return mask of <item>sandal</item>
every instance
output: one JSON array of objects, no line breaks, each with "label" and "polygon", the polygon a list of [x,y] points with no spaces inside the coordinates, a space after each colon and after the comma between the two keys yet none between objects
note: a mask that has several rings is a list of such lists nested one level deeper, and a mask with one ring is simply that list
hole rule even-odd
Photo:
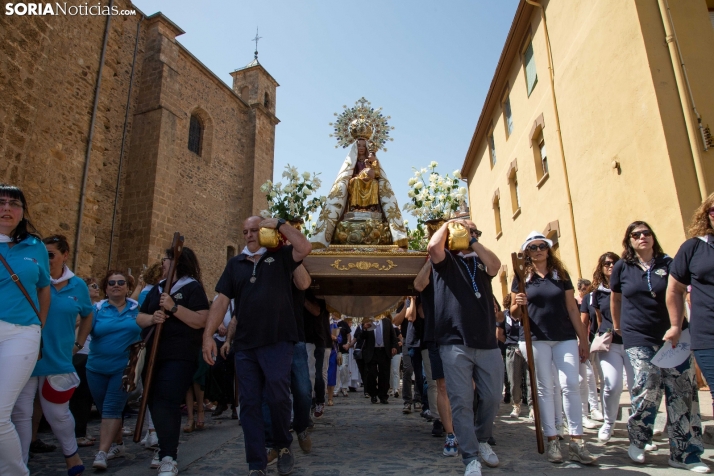
[{"label": "sandal", "polygon": [[76,438],[77,446],[80,447],[85,447],[92,446],[94,445],[94,441],[87,437],[78,437],[80,438]]},{"label": "sandal", "polygon": [[329,399],[328,400],[327,405],[329,406],[333,406],[334,404],[333,400],[331,398]]},{"label": "sandal", "polygon": [[198,419],[196,423],[196,431],[200,431],[205,429],[205,421],[200,419]]},{"label": "sandal", "polygon": [[195,421],[189,420],[185,426],[183,428],[184,433],[189,433],[193,432],[196,427]]}]

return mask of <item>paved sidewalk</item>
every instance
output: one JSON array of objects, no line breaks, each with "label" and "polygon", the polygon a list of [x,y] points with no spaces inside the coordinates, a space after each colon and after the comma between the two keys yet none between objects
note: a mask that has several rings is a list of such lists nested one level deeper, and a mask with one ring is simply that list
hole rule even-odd
[{"label": "paved sidewalk", "polygon": [[[348,398],[336,397],[334,407],[326,407],[325,415],[314,423],[312,454],[303,454],[295,440],[293,447],[296,462],[294,474],[315,476],[463,474],[464,467],[460,458],[441,457],[443,439],[430,436],[431,426],[416,413],[403,416],[401,399],[390,399],[390,405],[372,404],[359,393],[350,393]],[[523,419],[515,421],[507,417],[511,406],[503,404],[494,430],[497,445],[493,448],[502,462],[496,470],[484,467],[483,474],[560,475],[585,475],[605,472],[609,475],[685,475],[690,473],[667,466],[668,446],[667,440],[657,439],[658,451],[647,455],[647,465],[636,466],[629,460],[626,451],[628,445],[626,425],[618,421],[612,440],[606,445],[597,444],[597,430],[586,430],[586,439],[592,452],[601,456],[598,466],[585,467],[575,463],[556,465],[548,463],[545,456],[537,453],[533,427]],[[248,471],[245,461],[243,434],[238,422],[230,419],[230,411],[215,420],[207,414],[206,430],[182,435],[179,450],[180,475],[246,475]],[[89,469],[84,473],[128,476],[151,476],[157,474],[148,468],[152,453],[127,439],[127,456],[109,462],[109,469],[103,473]],[[38,455],[30,461],[32,475],[67,475],[60,451]],[[711,424],[711,399],[708,392],[700,392],[701,405],[706,424]],[[79,449],[85,465],[90,468],[96,448],[91,447]],[[714,447],[706,445],[705,460],[714,469]],[[57,444],[50,432],[39,435],[44,442]],[[93,420],[90,426],[92,434],[98,434],[98,420]],[[268,474],[277,475],[276,466],[269,466]],[[561,446],[567,456],[567,445],[563,442]],[[626,395],[621,402],[626,405]]]}]

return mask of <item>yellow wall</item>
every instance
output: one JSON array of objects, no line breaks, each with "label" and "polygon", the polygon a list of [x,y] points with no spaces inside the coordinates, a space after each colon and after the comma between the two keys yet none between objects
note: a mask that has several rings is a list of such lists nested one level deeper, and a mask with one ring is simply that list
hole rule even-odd
[{"label": "yellow wall", "polygon": [[[666,252],[674,254],[685,237],[684,230],[694,208],[699,204],[699,194],[683,115],[656,0],[576,2],[553,0],[545,5],[555,73],[555,87],[572,198],[583,277],[590,278],[598,256],[605,251],[621,252],[621,243],[626,226],[637,218],[650,222]],[[519,56],[511,65],[508,77],[514,132],[507,140],[500,106],[491,112],[498,160],[492,170],[484,136],[468,176],[472,216],[484,232],[485,244],[495,250],[512,275],[510,256],[531,230],[542,232],[549,222],[560,221],[560,255],[575,279],[578,273],[549,76],[545,37],[537,8],[530,20],[538,82],[529,98],[526,93],[524,70]],[[714,124],[712,81],[714,77],[714,37],[704,1],[678,2],[670,1],[685,60],[697,63],[687,67],[699,112]],[[535,119],[543,113],[543,133],[548,151],[549,177],[538,189],[530,133]],[[517,159],[522,213],[514,219],[506,173],[512,160]],[[503,236],[497,239],[491,199],[499,188]],[[714,163],[708,166],[709,181],[714,186]],[[496,86],[494,93],[500,96],[505,84]],[[620,164],[620,170],[612,168],[613,160]]]}]

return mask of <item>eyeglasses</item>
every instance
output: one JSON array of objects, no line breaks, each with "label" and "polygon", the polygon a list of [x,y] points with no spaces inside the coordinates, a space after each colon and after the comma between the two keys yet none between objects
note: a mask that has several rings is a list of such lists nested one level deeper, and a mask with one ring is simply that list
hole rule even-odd
[{"label": "eyeglasses", "polygon": [[254,233],[258,233],[259,232],[259,228],[253,228],[249,229],[245,229],[243,230],[243,234],[246,235],[250,232]]},{"label": "eyeglasses", "polygon": [[90,284],[89,287],[93,289],[97,289],[99,288],[98,284],[94,283]]},{"label": "eyeglasses", "polygon": [[652,236],[652,232],[648,230],[645,230],[641,231],[635,231],[630,233],[631,238],[636,240],[640,238],[640,236],[647,237],[648,237]]},{"label": "eyeglasses", "polygon": [[543,251],[548,249],[549,247],[547,243],[542,243],[538,245],[533,244],[528,246],[527,245],[527,249],[534,252],[539,250]]},{"label": "eyeglasses", "polygon": [[0,207],[10,206],[10,208],[21,209],[23,208],[23,204],[20,200],[10,199],[0,199]]},{"label": "eyeglasses", "polygon": [[54,259],[56,255],[56,253],[49,251],[48,250],[48,255],[50,260]]},{"label": "eyeglasses", "polygon": [[611,267],[615,265],[614,261],[606,261],[603,263],[603,267]]},{"label": "eyeglasses", "polygon": [[126,281],[124,280],[110,280],[106,283],[110,286],[124,286],[126,283]]}]

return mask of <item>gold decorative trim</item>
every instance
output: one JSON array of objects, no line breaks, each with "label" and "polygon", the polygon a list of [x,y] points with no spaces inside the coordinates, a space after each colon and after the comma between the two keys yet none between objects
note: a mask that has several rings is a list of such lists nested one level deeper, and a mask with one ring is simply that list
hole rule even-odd
[{"label": "gold decorative trim", "polygon": [[379,271],[388,271],[398,266],[391,260],[386,260],[388,265],[381,265],[375,262],[371,263],[366,261],[360,261],[348,263],[346,266],[341,266],[340,264],[342,260],[338,259],[333,264],[329,265],[340,271],[347,271],[356,268],[360,270],[366,271],[371,269],[375,269]]}]

